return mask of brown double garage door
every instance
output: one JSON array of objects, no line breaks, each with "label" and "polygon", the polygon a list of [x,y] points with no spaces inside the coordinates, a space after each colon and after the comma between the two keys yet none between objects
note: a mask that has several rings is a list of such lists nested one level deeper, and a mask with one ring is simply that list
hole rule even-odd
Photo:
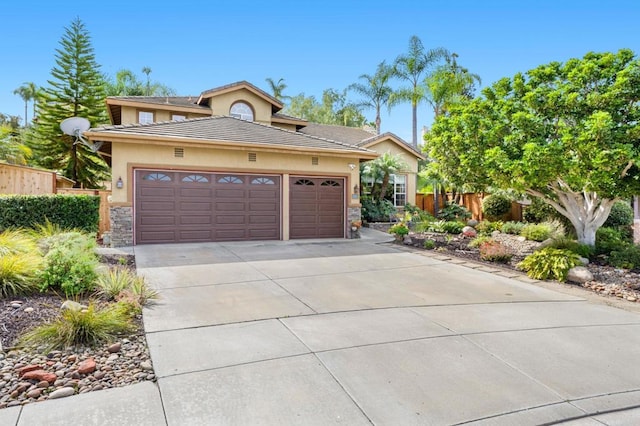
[{"label": "brown double garage door", "polygon": [[[163,171],[159,170],[135,170],[135,230],[136,244],[220,241],[265,240],[277,240],[282,238],[282,187],[281,176],[275,175]],[[297,178],[290,178],[290,238],[344,237],[344,179],[322,178]]]}]

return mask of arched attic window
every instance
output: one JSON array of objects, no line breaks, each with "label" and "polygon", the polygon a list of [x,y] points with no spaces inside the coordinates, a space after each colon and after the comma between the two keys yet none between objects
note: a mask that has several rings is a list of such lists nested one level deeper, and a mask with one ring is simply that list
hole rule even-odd
[{"label": "arched attic window", "polygon": [[231,107],[230,112],[230,116],[244,120],[250,121],[254,121],[254,115],[252,107],[247,103],[241,101],[234,103]]}]

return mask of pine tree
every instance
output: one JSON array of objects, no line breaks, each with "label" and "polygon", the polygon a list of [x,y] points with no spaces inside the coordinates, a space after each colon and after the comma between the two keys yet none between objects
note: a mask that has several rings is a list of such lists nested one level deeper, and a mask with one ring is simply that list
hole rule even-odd
[{"label": "pine tree", "polygon": [[100,155],[91,151],[86,145],[76,142],[74,137],[63,134],[59,124],[65,119],[71,117],[85,117],[93,127],[108,122],[104,100],[104,81],[95,57],[89,34],[81,20],[77,18],[66,28],[55,55],[56,64],[51,71],[52,78],[48,82],[48,87],[43,87],[39,99],[38,119],[34,127],[33,137],[28,141],[34,152],[34,159],[40,166],[61,172],[64,176],[75,181],[75,187],[96,188],[109,175],[109,167]]}]

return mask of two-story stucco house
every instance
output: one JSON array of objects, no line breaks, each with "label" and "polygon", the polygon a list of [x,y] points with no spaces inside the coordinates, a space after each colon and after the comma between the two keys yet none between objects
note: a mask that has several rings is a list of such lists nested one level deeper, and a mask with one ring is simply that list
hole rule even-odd
[{"label": "two-story stucco house", "polygon": [[111,161],[112,173],[111,227],[113,246],[156,243],[249,240],[285,240],[299,238],[344,238],[348,236],[349,223],[360,218],[359,163],[374,159],[382,152],[401,153],[410,168],[394,176],[394,199],[398,206],[415,202],[417,162],[423,156],[393,134],[374,135],[361,129],[313,124],[281,113],[284,104],[252,84],[243,81],[205,91],[198,97],[111,97],[106,100],[112,125],[91,129],[83,135],[90,140],[103,142],[101,152]]}]

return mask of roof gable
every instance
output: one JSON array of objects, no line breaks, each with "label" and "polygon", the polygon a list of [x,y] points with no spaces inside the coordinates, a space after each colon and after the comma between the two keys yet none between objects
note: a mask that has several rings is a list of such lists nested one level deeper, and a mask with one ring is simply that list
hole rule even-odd
[{"label": "roof gable", "polygon": [[426,159],[425,155],[391,132],[387,132],[380,135],[377,135],[370,138],[364,140],[356,145],[360,147],[367,148],[375,150],[375,146],[381,143],[386,141],[390,141],[417,158],[424,160]]},{"label": "roof gable", "polygon": [[196,103],[200,105],[206,105],[210,99],[218,95],[245,89],[263,99],[272,105],[273,112],[277,112],[283,108],[284,104],[277,99],[261,89],[246,81],[241,81],[210,89],[202,92]]}]

